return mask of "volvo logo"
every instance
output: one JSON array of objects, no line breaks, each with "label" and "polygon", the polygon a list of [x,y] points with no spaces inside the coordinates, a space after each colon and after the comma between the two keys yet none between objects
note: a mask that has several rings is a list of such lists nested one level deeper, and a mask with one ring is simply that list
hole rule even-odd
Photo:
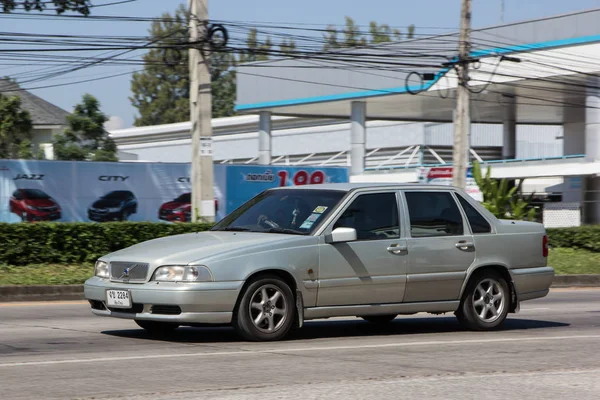
[{"label": "volvo logo", "polygon": [[119,279],[129,279],[131,273],[135,268],[139,266],[139,264],[134,264],[133,266],[125,268],[123,271],[123,272]]}]

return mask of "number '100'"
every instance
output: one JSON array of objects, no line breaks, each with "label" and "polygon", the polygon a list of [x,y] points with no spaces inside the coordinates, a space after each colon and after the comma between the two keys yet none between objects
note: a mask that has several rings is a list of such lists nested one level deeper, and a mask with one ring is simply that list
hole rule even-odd
[{"label": "number '100'", "polygon": [[[295,173],[292,179],[294,185],[319,184],[324,183],[325,179],[325,173],[322,171],[315,171],[310,174],[304,170],[300,170]],[[279,179],[279,187],[287,186],[288,172],[284,170],[277,172]]]}]

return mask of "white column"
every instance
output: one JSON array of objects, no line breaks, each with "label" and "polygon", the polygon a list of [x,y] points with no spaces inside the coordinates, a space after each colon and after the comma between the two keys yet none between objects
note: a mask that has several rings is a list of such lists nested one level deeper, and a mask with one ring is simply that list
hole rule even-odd
[{"label": "white column", "polygon": [[[585,108],[565,107],[564,110],[565,121],[563,127],[563,155],[578,155],[586,153],[585,132]],[[585,189],[585,180],[580,176],[574,176],[572,177],[565,177],[563,181],[563,202],[583,202],[583,197]]]},{"label": "white column", "polygon": [[272,152],[271,117],[271,113],[266,111],[262,111],[259,115],[259,164],[264,165],[270,165],[272,157]]},{"label": "white column", "polygon": [[365,162],[366,130],[366,103],[364,102],[355,101],[351,103],[351,175],[359,175],[364,172]]},{"label": "white column", "polygon": [[600,161],[600,89],[598,89],[600,83],[600,79],[596,78],[592,78],[588,80],[588,85],[586,97],[585,122],[585,139],[586,161]]},{"label": "white column", "polygon": [[505,106],[504,110],[503,131],[503,138],[502,159],[516,159],[516,103],[514,98],[511,98],[509,102]]},{"label": "white column", "polygon": [[[594,77],[588,80],[586,98],[585,121],[585,147],[586,161],[596,162],[600,161],[600,88],[600,78]],[[585,187],[586,193],[584,197],[587,201],[584,208],[584,221],[591,224],[596,224],[600,222],[600,178],[594,175],[587,178]]]}]

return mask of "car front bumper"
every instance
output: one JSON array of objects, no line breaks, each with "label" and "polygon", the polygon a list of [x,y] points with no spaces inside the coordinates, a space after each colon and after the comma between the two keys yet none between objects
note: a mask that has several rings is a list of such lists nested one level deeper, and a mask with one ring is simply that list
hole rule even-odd
[{"label": "car front bumper", "polygon": [[[244,281],[188,283],[150,282],[139,284],[132,284],[113,282],[101,278],[95,277],[88,280],[84,286],[84,295],[90,302],[92,306],[92,311],[95,315],[131,319],[170,322],[181,324],[225,324],[231,322],[233,310]],[[132,309],[124,309],[108,308],[106,302],[106,293],[109,289],[130,291]],[[179,307],[180,313],[173,315],[171,311]],[[165,307],[170,307],[170,313],[164,313]]]}]

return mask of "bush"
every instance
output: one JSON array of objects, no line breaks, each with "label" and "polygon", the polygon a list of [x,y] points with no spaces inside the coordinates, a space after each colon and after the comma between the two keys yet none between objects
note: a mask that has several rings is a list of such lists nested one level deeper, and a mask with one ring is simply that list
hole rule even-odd
[{"label": "bush", "polygon": [[210,229],[211,224],[178,224],[135,222],[109,222],[100,224],[92,223],[37,223],[33,224],[19,223],[14,224],[0,223],[0,265],[67,264],[92,263],[99,257],[108,253],[128,247],[137,243],[160,237],[193,232],[204,231]]},{"label": "bush", "polygon": [[570,228],[558,228],[548,229],[549,245],[554,248],[561,248],[584,249],[596,252],[600,252],[600,225],[593,225]]},{"label": "bush", "polygon": [[[92,223],[38,223],[32,224],[20,223],[14,224],[0,223],[0,265],[11,265],[15,266],[49,264],[74,265],[94,262],[101,256],[150,239],[179,234],[210,230],[211,224],[175,224],[140,222],[109,222],[100,224]],[[548,229],[549,243],[552,248],[584,249],[594,252],[600,252],[600,225],[571,228]]]}]

